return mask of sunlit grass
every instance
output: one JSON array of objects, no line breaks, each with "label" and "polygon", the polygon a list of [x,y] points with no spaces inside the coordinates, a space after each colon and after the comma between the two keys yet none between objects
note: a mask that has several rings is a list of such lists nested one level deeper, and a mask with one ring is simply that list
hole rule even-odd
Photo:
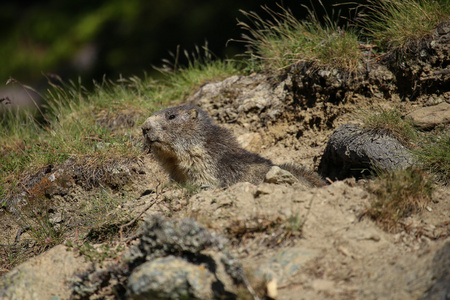
[{"label": "sunlit grass", "polygon": [[433,0],[370,0],[367,4],[362,6],[364,13],[360,15],[359,24],[368,32],[371,39],[380,43],[388,47],[403,47],[412,41],[416,41],[421,38],[431,33],[434,28],[441,22],[450,19],[450,0],[444,0],[437,1]]},{"label": "sunlit grass", "polygon": [[[195,48],[195,52],[191,53],[184,51],[181,56],[179,47],[171,60],[163,60],[164,64],[159,70],[163,76],[162,82],[167,86],[167,90],[158,96],[168,97],[170,100],[184,98],[204,84],[209,82],[222,80],[239,72],[240,67],[236,61],[230,60],[224,60],[214,59],[213,54],[208,50],[207,45]],[[187,61],[187,66],[182,66],[179,65],[180,56]]]},{"label": "sunlit grass", "polygon": [[288,10],[280,7],[281,12],[276,12],[264,6],[265,11],[269,14],[270,19],[264,19],[254,12],[240,11],[249,19],[250,23],[239,22],[240,27],[249,33],[242,37],[251,47],[251,58],[260,60],[264,69],[277,70],[283,70],[301,61],[313,61],[323,64],[331,65],[336,68],[344,68],[354,71],[361,65],[362,54],[359,48],[358,34],[351,28],[340,28],[328,15],[322,24],[311,10],[309,16],[306,20],[299,20]]}]

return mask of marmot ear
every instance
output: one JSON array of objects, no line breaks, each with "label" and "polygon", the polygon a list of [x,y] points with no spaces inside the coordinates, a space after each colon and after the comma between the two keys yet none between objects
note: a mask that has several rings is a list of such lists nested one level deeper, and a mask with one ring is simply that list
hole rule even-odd
[{"label": "marmot ear", "polygon": [[190,114],[191,119],[196,119],[198,115],[198,111],[197,110],[193,108],[193,110],[192,108],[189,112],[189,116]]}]

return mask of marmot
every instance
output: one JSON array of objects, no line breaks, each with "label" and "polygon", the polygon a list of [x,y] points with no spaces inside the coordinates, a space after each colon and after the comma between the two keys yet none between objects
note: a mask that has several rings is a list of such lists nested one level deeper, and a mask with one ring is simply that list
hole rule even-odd
[{"label": "marmot", "polygon": [[[188,183],[203,186],[203,185],[225,187],[241,181],[245,181],[255,184],[263,183],[266,174],[274,165],[271,161],[256,154],[242,148],[230,131],[215,124],[213,120],[200,108],[188,105],[184,105],[161,110],[153,114],[143,123],[142,128],[145,144],[155,156],[162,166],[170,175],[172,179],[180,183]],[[280,165],[280,168],[287,170],[297,177],[307,181],[313,186],[321,186],[325,184],[318,174],[297,167],[291,164]]]}]

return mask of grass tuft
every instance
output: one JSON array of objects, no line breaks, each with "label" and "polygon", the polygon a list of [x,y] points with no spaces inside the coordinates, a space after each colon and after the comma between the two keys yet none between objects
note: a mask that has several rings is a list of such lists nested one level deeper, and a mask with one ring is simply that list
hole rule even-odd
[{"label": "grass tuft", "polygon": [[276,12],[267,7],[263,7],[271,19],[265,20],[254,12],[240,12],[250,20],[250,24],[243,22],[238,23],[249,35],[243,35],[243,40],[251,46],[250,54],[252,60],[260,60],[264,69],[272,70],[281,70],[286,69],[301,61],[311,60],[324,65],[332,65],[336,68],[344,68],[354,72],[361,64],[362,54],[359,49],[358,34],[351,28],[341,29],[328,15],[322,24],[313,12],[309,10],[309,17],[305,20],[299,20],[288,10],[281,7],[281,12]]},{"label": "grass tuft", "polygon": [[401,114],[395,109],[389,110],[385,110],[380,107],[370,111],[362,110],[356,113],[357,117],[363,122],[363,126],[367,129],[375,132],[378,134],[383,134],[391,136],[395,138],[404,145],[408,147],[417,139],[418,133],[411,122],[407,119],[402,118]]},{"label": "grass tuft", "polygon": [[442,133],[430,135],[421,146],[421,147],[413,151],[417,158],[420,163],[421,168],[436,174],[439,180],[446,184],[450,184],[450,136],[449,132],[442,132]]},{"label": "grass tuft", "polygon": [[430,202],[433,189],[432,178],[417,168],[410,167],[406,169],[390,172],[383,172],[372,182],[368,184],[368,191],[373,194],[374,198],[369,209],[365,212],[387,231],[394,232],[398,229],[400,220],[414,213],[422,211]]},{"label": "grass tuft", "polygon": [[99,264],[102,268],[105,260],[110,259],[116,259],[120,253],[123,249],[120,247],[116,249],[107,243],[105,243],[100,246],[94,246],[89,243],[85,242],[85,243],[74,246],[74,250],[85,257],[86,261],[90,261],[90,262]]},{"label": "grass tuft", "polygon": [[369,37],[387,47],[402,47],[407,46],[410,42],[419,40],[430,33],[439,23],[450,18],[450,0],[444,0],[437,1],[433,0],[369,0],[367,4],[361,6],[365,12],[359,16],[359,25],[369,32]]}]

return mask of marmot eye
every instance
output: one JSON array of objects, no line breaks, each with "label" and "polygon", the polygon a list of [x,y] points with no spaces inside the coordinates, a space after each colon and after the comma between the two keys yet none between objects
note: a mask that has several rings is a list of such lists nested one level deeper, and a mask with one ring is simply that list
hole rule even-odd
[{"label": "marmot eye", "polygon": [[175,118],[177,116],[175,115],[171,114],[173,115],[169,115],[168,119],[171,120]]}]

